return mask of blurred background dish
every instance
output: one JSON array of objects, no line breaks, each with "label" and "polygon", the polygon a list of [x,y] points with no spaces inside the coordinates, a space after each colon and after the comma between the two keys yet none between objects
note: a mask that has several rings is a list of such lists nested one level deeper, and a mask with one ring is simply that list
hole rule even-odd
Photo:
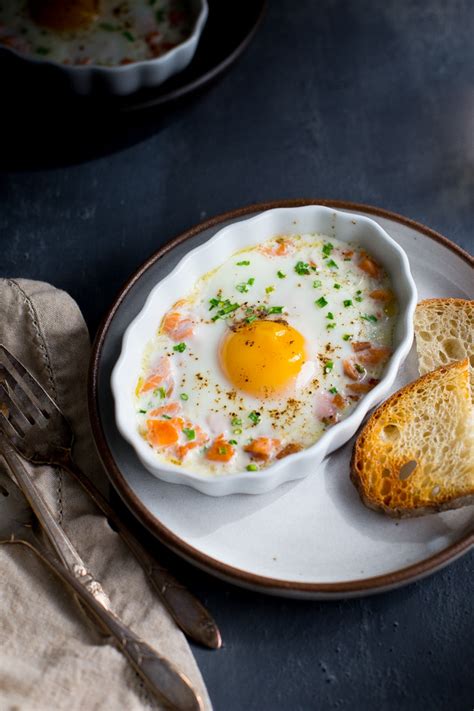
[{"label": "blurred background dish", "polygon": [[[231,67],[247,48],[255,35],[265,13],[266,0],[243,0],[238,6],[223,4],[217,0],[209,0],[209,15],[193,61],[186,68],[157,87],[145,88],[125,96],[95,93],[83,96],[73,93],[62,73],[55,66],[46,63],[41,66],[41,80],[37,80],[30,62],[21,61],[15,53],[0,50],[0,64],[2,75],[3,104],[9,109],[3,113],[3,127],[10,139],[5,143],[0,162],[3,167],[11,165],[24,168],[32,165],[49,167],[85,161],[91,156],[104,155],[143,140],[144,135],[156,133],[176,118],[177,112],[189,109],[191,97],[195,97],[219,78]],[[35,117],[34,123],[29,119],[33,113]]]},{"label": "blurred background dish", "polygon": [[208,13],[207,0],[100,0],[79,0],[65,4],[54,0],[11,0],[0,5],[0,46],[32,65],[31,70],[43,70],[44,65],[54,67],[72,89],[79,94],[102,93],[120,95],[127,95],[141,88],[158,86],[187,66],[194,56]]}]

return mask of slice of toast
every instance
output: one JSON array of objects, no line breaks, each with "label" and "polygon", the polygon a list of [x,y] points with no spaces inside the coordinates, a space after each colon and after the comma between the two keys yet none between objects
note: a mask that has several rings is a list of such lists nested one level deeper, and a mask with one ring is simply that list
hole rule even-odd
[{"label": "slice of toast", "polygon": [[474,413],[470,391],[468,358],[463,361],[439,368],[410,383],[394,394],[373,413],[355,442],[351,464],[351,478],[363,501],[368,507],[382,511],[394,517],[408,517],[455,508],[474,503]]},{"label": "slice of toast", "polygon": [[415,332],[420,376],[439,367],[469,357],[471,368],[471,394],[474,400],[474,301],[452,298],[422,300],[417,306],[414,319]]}]

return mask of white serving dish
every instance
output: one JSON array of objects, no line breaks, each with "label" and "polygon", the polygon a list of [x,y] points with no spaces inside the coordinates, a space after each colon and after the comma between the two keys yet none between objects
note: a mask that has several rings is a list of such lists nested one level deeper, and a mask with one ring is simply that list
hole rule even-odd
[{"label": "white serving dish", "polygon": [[37,69],[48,67],[53,68],[62,75],[66,82],[73,91],[80,95],[97,94],[128,95],[140,89],[155,87],[163,83],[173,75],[181,71],[192,61],[208,15],[208,5],[207,0],[189,0],[192,11],[195,16],[194,28],[187,39],[160,57],[135,62],[125,65],[107,67],[95,65],[72,66],[50,61],[45,58],[30,57],[12,48],[1,46],[2,51],[13,53],[24,62],[33,65]]},{"label": "white serving dish", "polygon": [[[223,228],[212,238],[186,255],[169,275],[153,287],[142,310],[124,332],[121,354],[112,373],[111,384],[115,402],[115,415],[119,431],[132,446],[143,465],[155,476],[167,482],[190,486],[207,495],[220,496],[239,493],[260,494],[271,490],[285,482],[305,477],[316,470],[326,456],[348,441],[356,432],[369,409],[380,403],[389,393],[400,366],[410,350],[413,339],[413,315],[417,300],[417,293],[405,252],[378,224],[369,218],[316,205],[273,209]],[[197,474],[188,468],[162,462],[138,433],[134,397],[136,382],[141,366],[144,348],[165,314],[183,293],[183,286],[187,292],[200,276],[222,264],[233,253],[243,248],[256,245],[277,234],[297,233],[322,233],[343,241],[354,241],[367,250],[388,271],[399,306],[399,314],[394,333],[393,352],[380,383],[360,400],[353,412],[339,423],[333,426],[311,447],[277,461],[263,470],[255,472],[243,471],[217,477]]]}]

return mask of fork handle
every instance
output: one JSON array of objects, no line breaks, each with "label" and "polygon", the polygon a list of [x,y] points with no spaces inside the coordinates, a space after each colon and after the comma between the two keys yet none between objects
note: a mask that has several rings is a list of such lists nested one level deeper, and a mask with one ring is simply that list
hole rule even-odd
[{"label": "fork handle", "polygon": [[171,573],[157,563],[146,551],[126,525],[122,521],[98,489],[71,457],[66,450],[60,465],[76,478],[82,487],[90,496],[102,512],[115,526],[121,537],[140,563],[150,583],[160,597],[166,608],[176,623],[188,637],[207,647],[216,649],[221,646],[221,638],[219,630],[214,620],[210,614],[191,592],[186,589]]},{"label": "fork handle", "polygon": [[25,545],[36,553],[76,594],[114,639],[118,647],[122,652],[153,694],[168,706],[178,711],[202,711],[202,703],[187,677],[176,669],[172,663],[162,656],[140,638],[115,615],[101,605],[91,593],[64,567],[45,549],[37,544],[33,545],[27,541],[13,538],[7,543],[17,543]]},{"label": "fork handle", "polygon": [[1,453],[24,495],[33,510],[49,540],[65,567],[107,608],[111,607],[110,600],[99,582],[95,580],[62,528],[56,521],[48,505],[37,487],[18,454],[4,437],[0,436],[1,448]]}]

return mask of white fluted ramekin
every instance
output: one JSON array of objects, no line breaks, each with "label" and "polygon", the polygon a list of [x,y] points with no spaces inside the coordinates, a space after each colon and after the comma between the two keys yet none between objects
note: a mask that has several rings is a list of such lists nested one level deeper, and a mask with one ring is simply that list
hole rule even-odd
[{"label": "white fluted ramekin", "polygon": [[[410,350],[413,339],[413,315],[417,300],[417,293],[405,252],[376,222],[369,218],[315,205],[301,207],[272,209],[246,220],[234,223],[218,231],[215,236],[186,255],[169,275],[163,279],[152,289],[142,310],[125,331],[121,354],[113,370],[111,384],[115,402],[115,412],[118,429],[134,449],[143,465],[155,476],[167,482],[188,485],[207,495],[220,496],[237,493],[256,494],[267,492],[285,482],[304,477],[315,472],[324,458],[345,443],[355,434],[367,412],[385,398],[393,385],[400,366]],[[217,267],[235,252],[243,248],[256,245],[276,235],[293,233],[321,233],[342,241],[354,241],[372,255],[388,272],[398,301],[399,313],[394,332],[393,352],[380,383],[362,398],[349,416],[333,426],[313,445],[299,452],[277,461],[266,468],[255,472],[243,471],[220,476],[198,474],[189,467],[163,463],[138,433],[134,396],[137,379],[142,363],[144,348],[166,312],[183,293],[183,283],[190,288],[199,277]]]},{"label": "white fluted ramekin", "polygon": [[65,78],[68,85],[75,93],[82,95],[94,94],[123,95],[128,95],[140,89],[155,87],[161,84],[173,75],[181,71],[192,61],[208,15],[208,7],[207,0],[190,0],[191,9],[195,17],[194,27],[189,37],[183,42],[159,57],[135,62],[125,65],[110,66],[88,65],[65,65],[58,62],[54,62],[43,57],[31,57],[12,48],[1,46],[1,50],[15,55],[25,63],[32,65],[32,69],[53,68]]}]

